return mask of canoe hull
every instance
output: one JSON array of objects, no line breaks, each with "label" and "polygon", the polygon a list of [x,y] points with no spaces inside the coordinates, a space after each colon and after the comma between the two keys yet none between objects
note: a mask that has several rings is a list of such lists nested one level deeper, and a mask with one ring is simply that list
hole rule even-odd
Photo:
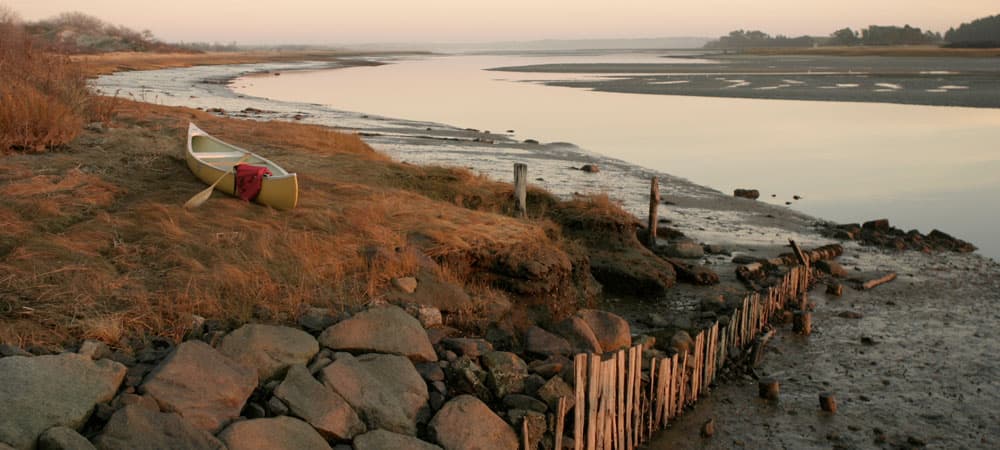
[{"label": "canoe hull", "polygon": [[[298,186],[296,174],[286,172],[272,162],[253,153],[218,140],[191,124],[189,128],[186,161],[189,168],[196,177],[205,183],[210,185],[221,177],[225,178],[216,186],[216,190],[235,196],[235,183],[232,168],[243,155],[250,154],[247,164],[262,165],[269,167],[277,175],[264,178],[260,192],[254,202],[280,210],[289,210],[296,207],[298,199]],[[231,152],[233,156],[228,158],[206,159],[212,152],[200,151],[208,147],[218,155],[220,150]]]}]

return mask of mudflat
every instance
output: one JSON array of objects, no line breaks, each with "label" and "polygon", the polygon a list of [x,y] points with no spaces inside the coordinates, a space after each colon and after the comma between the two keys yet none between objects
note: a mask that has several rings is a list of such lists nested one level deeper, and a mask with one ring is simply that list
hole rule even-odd
[{"label": "mudflat", "polygon": [[496,68],[492,70],[515,72],[582,74],[592,77],[545,81],[546,85],[572,87],[608,92],[738,98],[897,103],[902,104],[1000,108],[1000,57],[887,56],[771,55],[700,55],[713,63],[585,64],[547,64]]}]

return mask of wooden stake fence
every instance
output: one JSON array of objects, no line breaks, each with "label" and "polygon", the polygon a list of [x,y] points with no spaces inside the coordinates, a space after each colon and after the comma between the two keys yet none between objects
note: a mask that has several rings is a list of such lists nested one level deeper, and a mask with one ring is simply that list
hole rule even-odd
[{"label": "wooden stake fence", "polygon": [[733,350],[748,347],[765,331],[777,312],[789,306],[798,307],[809,286],[809,266],[798,266],[791,269],[779,284],[762,293],[747,294],[740,308],[734,311],[727,326],[716,322],[693,338],[694,344],[691,352],[664,358],[650,358],[648,371],[642,371],[642,346],[638,345],[612,354],[577,354],[575,360],[574,449],[579,450],[633,450],[649,440],[656,431],[663,429],[701,396],[707,393],[718,372]]}]

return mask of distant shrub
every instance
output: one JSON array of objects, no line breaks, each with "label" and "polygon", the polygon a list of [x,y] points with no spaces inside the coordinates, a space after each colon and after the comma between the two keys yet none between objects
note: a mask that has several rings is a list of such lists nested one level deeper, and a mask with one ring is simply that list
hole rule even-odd
[{"label": "distant shrub", "polygon": [[0,153],[13,150],[28,151],[42,151],[48,148],[66,144],[76,137],[83,125],[90,95],[85,78],[77,65],[66,56],[44,51],[29,36],[13,14],[0,14],[0,93]]}]

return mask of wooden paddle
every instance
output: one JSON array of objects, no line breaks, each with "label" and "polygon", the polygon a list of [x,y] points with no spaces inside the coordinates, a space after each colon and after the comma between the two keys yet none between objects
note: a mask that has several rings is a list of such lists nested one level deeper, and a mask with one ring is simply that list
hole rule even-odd
[{"label": "wooden paddle", "polygon": [[[215,188],[231,171],[228,171],[221,176],[211,185],[188,200],[183,206],[187,209],[197,208],[207,201],[211,196]],[[249,154],[245,154],[241,159],[236,162],[233,166],[240,165],[252,156]]]}]

